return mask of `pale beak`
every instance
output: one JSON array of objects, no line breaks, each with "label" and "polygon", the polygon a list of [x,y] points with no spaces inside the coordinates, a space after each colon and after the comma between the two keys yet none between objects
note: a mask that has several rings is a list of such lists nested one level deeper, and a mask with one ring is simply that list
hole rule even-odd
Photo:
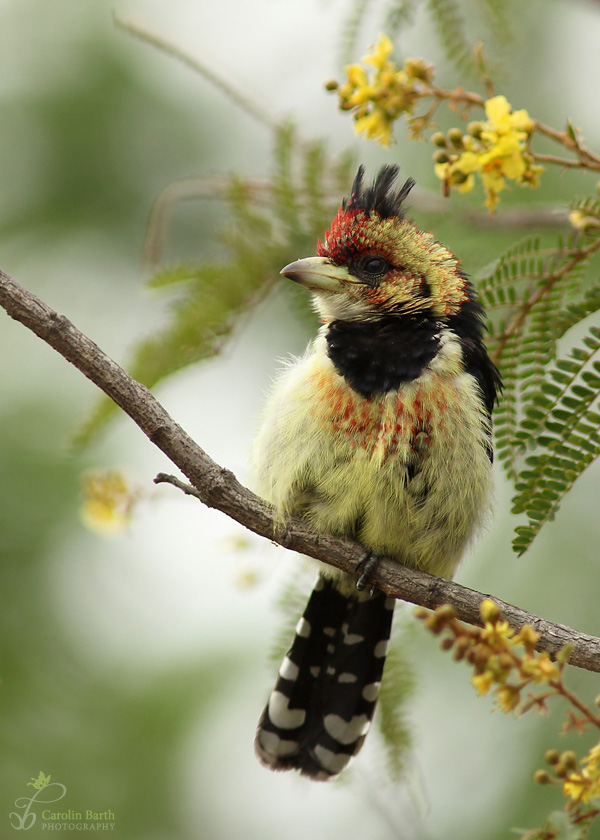
[{"label": "pale beak", "polygon": [[298,260],[287,265],[280,271],[281,275],[298,283],[311,290],[320,291],[342,292],[349,283],[356,282],[345,267],[335,265],[327,257],[311,257]]}]

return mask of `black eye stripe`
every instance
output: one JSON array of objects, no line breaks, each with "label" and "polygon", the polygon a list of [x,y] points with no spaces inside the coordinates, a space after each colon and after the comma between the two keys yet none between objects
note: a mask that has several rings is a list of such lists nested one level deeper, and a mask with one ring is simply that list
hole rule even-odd
[{"label": "black eye stripe", "polygon": [[420,283],[417,292],[418,295],[422,297],[431,297],[431,288],[424,275],[420,275]]}]

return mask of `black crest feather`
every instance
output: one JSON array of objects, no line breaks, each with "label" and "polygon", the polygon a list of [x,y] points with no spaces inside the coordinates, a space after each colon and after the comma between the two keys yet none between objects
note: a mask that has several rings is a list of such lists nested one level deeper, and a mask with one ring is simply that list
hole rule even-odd
[{"label": "black crest feather", "polygon": [[411,177],[405,181],[403,185],[396,190],[392,189],[400,170],[397,165],[383,165],[371,186],[364,185],[364,168],[361,164],[359,168],[353,184],[351,196],[343,205],[345,210],[363,210],[369,213],[373,211],[383,218],[403,215],[403,203],[416,182]]}]

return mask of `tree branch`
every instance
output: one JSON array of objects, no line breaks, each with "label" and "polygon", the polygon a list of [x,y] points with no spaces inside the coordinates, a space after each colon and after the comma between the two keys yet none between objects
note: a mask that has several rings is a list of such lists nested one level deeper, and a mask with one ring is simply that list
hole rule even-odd
[{"label": "tree branch", "polygon": [[[349,539],[314,534],[301,518],[289,518],[283,527],[276,522],[271,506],[242,486],[231,472],[215,463],[168,414],[147,388],[132,378],[64,316],[59,314],[0,269],[0,303],[12,318],[22,323],[50,345],[120,406],[147,436],[186,476],[191,486],[172,476],[161,474],[154,480],[170,483],[197,497],[206,505],[220,510],[252,531],[285,547],[315,558],[355,576],[364,548]],[[461,620],[474,624],[479,624],[479,603],[486,596],[450,581],[406,567],[384,557],[372,576],[373,585],[392,596],[432,609],[444,603],[452,604]],[[554,655],[566,644],[572,644],[571,664],[600,673],[600,639],[551,622],[494,598],[501,608],[505,618],[516,630],[529,623],[540,635],[539,649]]]}]

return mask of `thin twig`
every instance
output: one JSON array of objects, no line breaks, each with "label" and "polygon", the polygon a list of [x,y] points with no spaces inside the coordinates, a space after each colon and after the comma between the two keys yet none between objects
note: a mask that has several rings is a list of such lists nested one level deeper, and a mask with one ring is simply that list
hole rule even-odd
[{"label": "thin twig", "polygon": [[197,73],[201,75],[217,89],[223,93],[236,105],[271,130],[278,128],[279,124],[268,112],[255,102],[249,95],[238,90],[233,85],[216,73],[212,68],[193,57],[155,33],[149,31],[132,22],[121,18],[115,13],[113,17],[115,25],[134,37],[156,48],[187,66]]}]

